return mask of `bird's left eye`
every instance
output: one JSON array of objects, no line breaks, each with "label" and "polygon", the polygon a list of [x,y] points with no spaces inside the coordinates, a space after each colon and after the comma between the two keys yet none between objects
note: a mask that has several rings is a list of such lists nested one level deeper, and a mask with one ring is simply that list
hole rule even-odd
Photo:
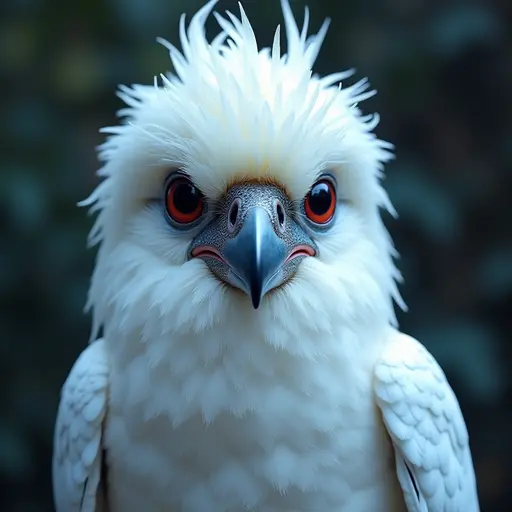
[{"label": "bird's left eye", "polygon": [[191,224],[200,218],[204,210],[204,196],[196,186],[187,177],[180,177],[171,181],[168,185],[166,190],[165,201],[166,210],[171,220],[181,225]]},{"label": "bird's left eye", "polygon": [[326,224],[333,218],[336,206],[336,193],[334,185],[329,179],[322,179],[315,183],[305,198],[304,203],[304,208],[307,218],[312,222],[319,225]]}]

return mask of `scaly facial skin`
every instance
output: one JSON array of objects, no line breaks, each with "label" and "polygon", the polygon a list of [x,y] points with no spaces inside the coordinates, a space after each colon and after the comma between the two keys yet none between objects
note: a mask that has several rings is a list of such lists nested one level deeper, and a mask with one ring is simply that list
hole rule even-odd
[{"label": "scaly facial skin", "polygon": [[317,250],[315,243],[294,217],[291,202],[277,185],[258,183],[243,183],[232,186],[223,200],[219,213],[194,239],[190,245],[189,254],[191,258],[197,257],[203,259],[214,275],[231,286],[241,289],[250,297],[254,308],[258,308],[264,295],[271,290],[281,285],[293,276],[304,257],[316,256]]},{"label": "scaly facial skin", "polygon": [[221,281],[246,293],[250,297],[254,309],[258,308],[265,294],[287,282],[295,273],[304,258],[318,256],[318,248],[310,233],[319,229],[324,230],[330,226],[334,218],[337,199],[334,179],[327,175],[320,178],[312,187],[300,205],[292,202],[279,184],[257,181],[245,181],[233,184],[222,199],[216,202],[215,208],[209,208],[208,201],[187,175],[179,171],[171,174],[166,184],[165,205],[168,221],[178,230],[195,233],[186,254],[189,259],[198,258],[202,259],[214,275]]}]

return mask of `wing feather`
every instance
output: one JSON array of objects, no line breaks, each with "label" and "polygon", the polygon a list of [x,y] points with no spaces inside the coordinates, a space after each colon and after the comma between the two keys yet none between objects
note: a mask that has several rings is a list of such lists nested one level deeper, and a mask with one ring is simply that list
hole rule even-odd
[{"label": "wing feather", "polygon": [[99,495],[102,469],[102,436],[103,424],[107,408],[109,368],[103,340],[97,340],[85,349],[74,364],[62,389],[54,435],[54,448],[52,468],[54,499],[57,512],[101,512],[103,497]]},{"label": "wing feather", "polygon": [[396,332],[375,369],[375,389],[376,399],[395,449],[397,474],[409,512],[479,512],[479,506],[473,465],[469,445],[468,432],[457,400],[442,370],[430,353],[414,339],[401,333]]}]

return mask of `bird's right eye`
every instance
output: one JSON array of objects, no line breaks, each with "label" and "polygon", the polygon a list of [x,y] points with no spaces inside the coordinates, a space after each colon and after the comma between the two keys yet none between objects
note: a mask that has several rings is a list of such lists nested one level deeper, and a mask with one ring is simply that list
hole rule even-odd
[{"label": "bird's right eye", "polygon": [[191,180],[186,177],[179,177],[171,181],[167,186],[165,197],[165,205],[167,213],[170,219],[178,224],[185,225],[190,224],[198,220],[204,212],[204,196],[197,187],[193,184]]}]

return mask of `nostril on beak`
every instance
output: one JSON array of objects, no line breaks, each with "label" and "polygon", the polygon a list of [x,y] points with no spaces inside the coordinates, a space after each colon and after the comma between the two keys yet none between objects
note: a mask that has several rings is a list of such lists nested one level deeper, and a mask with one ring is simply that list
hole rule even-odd
[{"label": "nostril on beak", "polygon": [[237,197],[232,203],[229,210],[228,215],[228,230],[231,234],[234,231],[237,225],[239,216],[240,206],[240,201]]},{"label": "nostril on beak", "polygon": [[275,213],[278,225],[279,230],[281,233],[284,232],[285,228],[286,218],[284,208],[280,201],[276,199],[275,204]]}]

